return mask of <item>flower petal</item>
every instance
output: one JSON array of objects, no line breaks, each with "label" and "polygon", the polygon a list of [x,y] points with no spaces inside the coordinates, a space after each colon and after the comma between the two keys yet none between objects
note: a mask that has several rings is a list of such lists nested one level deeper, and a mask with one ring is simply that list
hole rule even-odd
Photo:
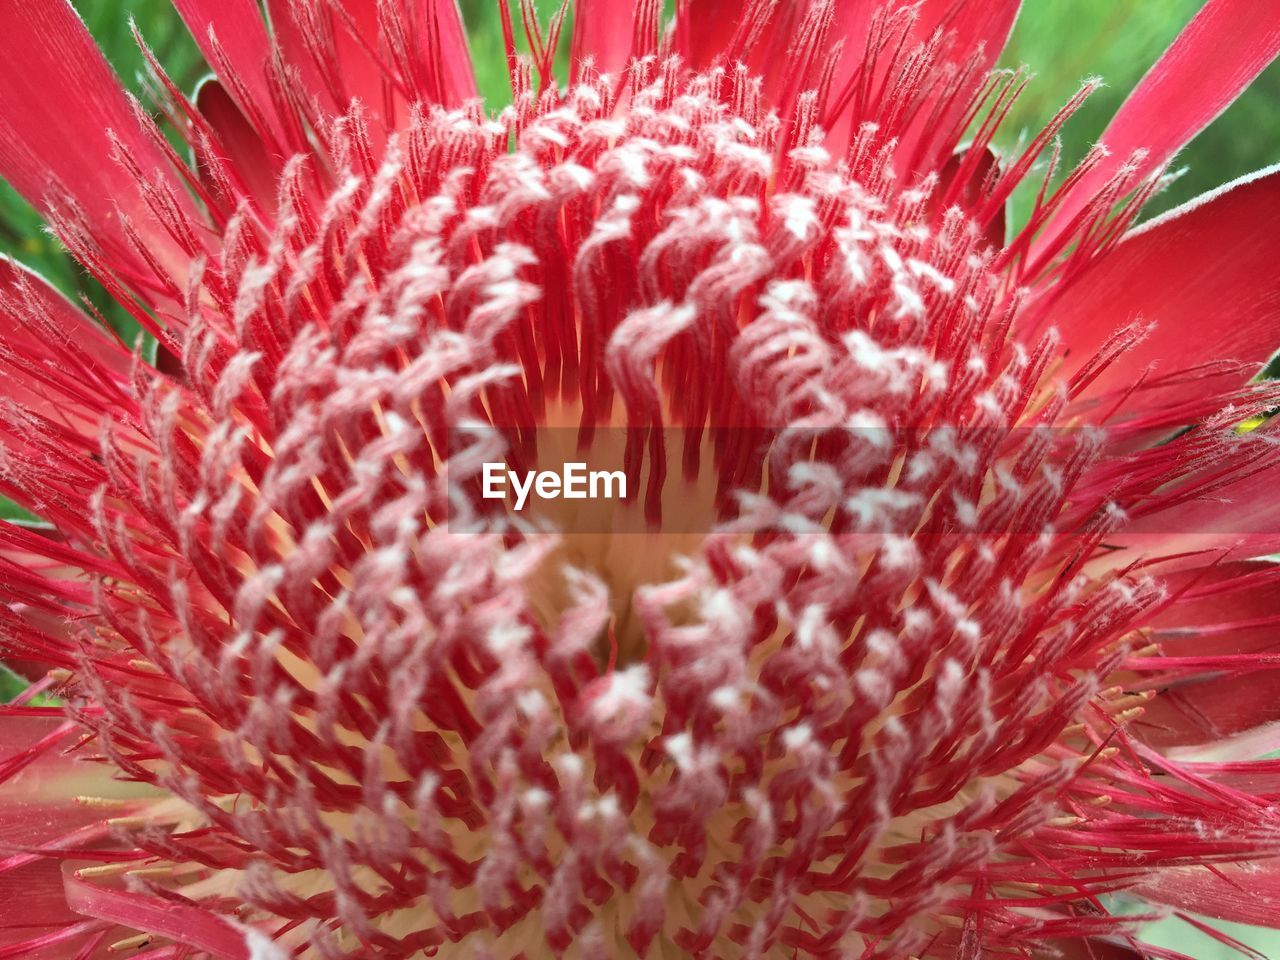
[{"label": "flower petal", "polygon": [[1269,467],[1241,476],[1181,502],[1170,502],[1135,519],[1123,532],[1108,538],[1115,546],[1126,545],[1149,555],[1179,556],[1197,551],[1211,551],[1211,559],[1220,559],[1222,555],[1259,557],[1280,551],[1280,500],[1274,495],[1280,480],[1280,467],[1272,463]]},{"label": "flower petal", "polygon": [[[67,752],[84,731],[65,717],[42,715],[40,708],[2,707],[0,714],[0,813],[0,873],[40,858],[39,850],[74,849],[107,832],[104,817],[132,814],[161,796],[154,788],[118,779],[109,766],[87,762]],[[77,798],[93,798],[93,802],[82,802]]]},{"label": "flower petal", "polygon": [[66,796],[51,796],[50,785],[69,775],[71,761],[59,752],[73,742],[74,724],[60,717],[35,716],[19,714],[0,714],[0,872],[15,865],[5,859],[18,850],[47,845],[101,817],[71,802],[75,794],[68,791]]},{"label": "flower petal", "polygon": [[41,3],[11,2],[0,4],[0,36],[5,37],[5,55],[0,70],[0,172],[27,200],[47,211],[51,190],[61,191],[75,203],[100,241],[114,241],[127,256],[132,252],[120,223],[119,210],[132,217],[142,238],[164,249],[173,243],[149,214],[134,174],[112,158],[117,155],[113,135],[142,174],[154,179],[157,170],[184,215],[195,216],[188,198],[171,173],[165,157],[144,132],[115,75],[72,7],[63,0]]},{"label": "flower petal", "polygon": [[1209,567],[1194,568],[1160,576],[1170,594],[1170,603],[1155,616],[1150,623],[1152,640],[1159,643],[1164,654],[1169,656],[1218,655],[1261,651],[1280,647],[1275,628],[1280,622],[1280,564],[1255,560],[1223,562]]},{"label": "flower petal", "polygon": [[[110,928],[107,923],[89,922],[68,903],[63,872],[63,855],[47,856],[50,851],[72,851],[89,848],[109,832],[105,816],[128,816],[146,805],[138,791],[151,789],[120,782],[107,766],[82,762],[65,752],[84,731],[62,716],[45,716],[38,710],[4,707],[0,713],[0,958],[55,958],[77,956],[76,949],[91,935]],[[106,941],[113,942],[128,934],[123,930]]]},{"label": "flower petal", "polygon": [[1270,799],[1280,798],[1280,761],[1247,759],[1239,762],[1203,762],[1183,761],[1178,765],[1192,775],[1202,777],[1230,788],[1245,791]]},{"label": "flower petal", "polygon": [[[847,103],[851,84],[863,89],[862,103],[872,91],[878,91],[874,98],[882,101],[900,86],[889,82],[888,73],[904,69],[901,61],[893,59],[931,40],[936,33],[941,35],[933,70],[949,64],[959,70],[951,87],[940,85],[896,121],[900,126],[883,126],[882,134],[899,140],[894,159],[899,175],[938,170],[957,147],[963,130],[957,129],[968,113],[972,99],[1004,47],[1017,16],[1021,0],[992,0],[986,3],[958,3],[953,0],[893,0],[856,0],[835,5],[830,44],[844,43],[841,61],[834,74],[833,89],[837,103]],[[848,111],[832,121],[829,142],[839,153],[848,147],[852,134],[864,121],[889,122],[888,116],[864,116]],[[873,28],[873,23],[901,22],[903,14],[911,17],[901,44]],[[875,70],[864,74],[864,63],[872,45],[883,44]]]},{"label": "flower petal", "polygon": [[1086,175],[1068,197],[1037,245],[1044,248],[1058,237],[1105,183],[1140,150],[1148,151],[1136,171],[1140,178],[1157,171],[1234,100],[1280,51],[1280,4],[1255,0],[1209,0],[1134,90],[1101,136],[1110,155]]},{"label": "flower petal", "polygon": [[[11,458],[49,464],[51,453],[63,462],[94,455],[100,447],[99,429],[105,417],[118,416],[131,403],[125,394],[133,358],[118,340],[80,311],[42,278],[6,257],[0,257],[0,401],[10,401],[0,406],[0,438]],[[0,478],[0,486],[10,498],[19,499],[12,487],[13,477]]]},{"label": "flower petal", "polygon": [[402,0],[384,5],[385,15],[379,13],[380,4],[358,0],[336,0],[328,5],[300,0],[266,0],[273,31],[287,61],[298,70],[309,93],[331,112],[344,113],[354,98],[362,103],[378,126],[390,131],[407,122],[409,101],[419,98],[453,108],[477,96],[465,29],[456,0]]},{"label": "flower petal", "polygon": [[1223,920],[1276,928],[1280,928],[1280,862],[1271,860],[1245,866],[1229,864],[1167,868],[1142,881],[1133,891],[1149,900]]},{"label": "flower petal", "polygon": [[275,102],[268,79],[271,44],[256,0],[174,0],[174,4],[211,67],[218,73],[224,87],[263,141],[284,144],[284,129],[273,107]]},{"label": "flower petal", "polygon": [[[730,45],[738,31],[748,5],[741,0],[706,0],[698,6],[695,17],[692,3],[683,2],[678,5],[677,21],[675,35],[677,50],[681,56],[695,70],[701,71],[709,68]],[[850,8],[860,7],[861,3],[856,0],[846,5]]]},{"label": "flower petal", "polygon": [[200,908],[123,891],[109,889],[86,882],[73,874],[63,874],[67,903],[81,915],[164,936],[178,943],[197,948],[220,960],[251,960],[245,934],[220,916]]},{"label": "flower petal", "polygon": [[[348,107],[351,99],[359,99],[372,111],[378,111],[382,106],[381,75],[369,55],[323,4],[309,3],[298,0],[267,0],[266,6],[275,39],[282,48],[286,61],[298,71],[307,90],[329,113],[343,113]],[[376,4],[356,5],[365,11],[366,18],[374,16],[373,26],[376,31]],[[328,61],[328,71],[322,68],[321,61]]]},{"label": "flower petal", "polygon": [[[126,390],[133,358],[119,341],[72,304],[45,280],[14,261],[0,255],[0,400],[12,401],[0,409],[0,434],[11,455],[19,456],[42,442],[54,443],[60,457],[92,456],[99,446],[98,432],[105,415],[118,414],[127,405]],[[34,436],[30,415],[38,416],[47,427]]]},{"label": "flower petal", "polygon": [[215,133],[223,156],[229,161],[229,166],[241,179],[243,187],[257,203],[260,211],[269,216],[275,210],[276,182],[283,165],[268,155],[262,141],[220,81],[210,78],[198,86],[194,100],[196,107]]},{"label": "flower petal", "polygon": [[1021,0],[992,0],[982,3],[957,3],[952,0],[926,0],[920,6],[914,34],[917,41],[925,41],[936,31],[943,31],[947,38],[943,46],[943,58],[960,68],[972,64],[972,70],[956,90],[933,94],[918,111],[911,129],[904,133],[899,150],[903,173],[932,171],[941,165],[962,131],[955,129],[965,118],[972,98],[996,62],[1008,39],[1020,9]]},{"label": "flower petal", "polygon": [[[984,188],[992,177],[998,175],[1001,165],[999,157],[990,146],[978,147],[970,145],[954,153],[940,169],[937,187],[930,199],[930,210],[937,219],[948,209],[957,206],[966,211],[978,209],[987,198]],[[981,225],[986,240],[997,250],[1004,245],[1007,221],[1007,203],[1000,206],[992,218]]]},{"label": "flower petal", "polygon": [[420,56],[414,67],[422,72],[418,90],[430,100],[453,108],[478,96],[468,42],[468,36],[457,0],[399,0],[400,18],[412,49]]},{"label": "flower petal", "polygon": [[574,7],[574,22],[571,53],[572,68],[575,78],[583,58],[593,57],[597,71],[614,75],[625,69],[631,56],[635,28],[636,4],[633,0],[579,0]]},{"label": "flower petal", "polygon": [[1036,313],[1038,326],[1057,326],[1070,348],[1065,374],[1079,371],[1112,336],[1128,324],[1150,323],[1150,333],[1093,381],[1087,389],[1088,396],[1127,389],[1150,369],[1149,387],[1138,394],[1163,408],[1200,398],[1212,404],[1216,394],[1241,387],[1280,345],[1280,279],[1273,266],[1280,261],[1280,236],[1273,224],[1280,215],[1280,166],[1240,179],[1133,230],[1110,254],[1100,258]]},{"label": "flower petal", "polygon": [[1053,955],[1063,960],[1150,960],[1151,955],[1142,952],[1130,943],[1115,937],[1090,937],[1068,940],[1061,940],[1052,942]]},{"label": "flower petal", "polygon": [[12,870],[0,870],[0,958],[6,957],[5,948],[15,948],[19,945],[31,946],[31,940],[71,929],[84,919],[68,907],[63,886],[60,861],[42,860],[26,863]]},{"label": "flower petal", "polygon": [[[1280,719],[1280,666],[1275,655],[1280,648],[1275,631],[1280,624],[1280,565],[1258,561],[1235,561],[1175,572],[1162,578],[1171,600],[1150,622],[1150,640],[1159,645],[1160,655],[1144,659],[1155,673],[1144,675],[1146,687],[1160,689],[1133,729],[1155,747],[1180,746],[1212,742]],[[1186,669],[1198,659],[1209,665],[1215,657],[1221,668]]]},{"label": "flower petal", "polygon": [[[71,302],[39,274],[6,256],[0,255],[0,342],[29,360],[55,367],[66,364],[70,352],[113,379],[128,380],[133,356],[118,340]],[[6,381],[15,374],[7,373]]]},{"label": "flower petal", "polygon": [[1266,673],[1241,676],[1223,671],[1208,679],[1193,679],[1183,684],[1174,684],[1165,689],[1147,705],[1135,728],[1144,741],[1157,748],[1208,744],[1252,730],[1280,719],[1280,674],[1273,670]]}]

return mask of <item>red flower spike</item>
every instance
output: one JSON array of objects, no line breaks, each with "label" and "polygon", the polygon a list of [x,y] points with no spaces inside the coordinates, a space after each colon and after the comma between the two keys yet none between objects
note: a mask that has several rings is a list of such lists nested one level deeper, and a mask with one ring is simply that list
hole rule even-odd
[{"label": "red flower spike", "polygon": [[[260,960],[423,957],[939,957],[1178,957],[1138,941],[1139,923],[1171,909],[1269,923],[1280,828],[1274,724],[1275,450],[1276,387],[1250,381],[1280,330],[1272,237],[1257,226],[1275,191],[1268,172],[1134,230],[1154,172],[1275,52],[1272,14],[1213,0],[1112,126],[1125,157],[1094,150],[1007,240],[1003,208],[1090,86],[1017,158],[999,158],[989,144],[1027,77],[988,75],[1016,14],[1016,3],[681,3],[668,34],[655,3],[582,2],[574,12],[570,87],[551,76],[559,29],[519,8],[534,58],[515,57],[515,17],[506,9],[515,105],[494,117],[476,102],[461,18],[449,0],[303,0],[177,4],[218,77],[189,97],[160,75],[163,116],[190,142],[193,170],[113,84],[69,6],[0,7],[15,58],[0,73],[0,168],[48,213],[67,245],[162,343],[153,368],[34,276],[0,262],[0,491],[43,519],[0,526],[0,648],[40,680],[1,716],[0,896],[0,957]],[[622,502],[539,505],[537,522],[495,510],[480,494],[485,462],[538,468],[572,456],[617,469],[630,483]],[[1216,76],[1202,53],[1247,22],[1256,26],[1239,70]],[[1190,72],[1207,93],[1167,111]]]}]

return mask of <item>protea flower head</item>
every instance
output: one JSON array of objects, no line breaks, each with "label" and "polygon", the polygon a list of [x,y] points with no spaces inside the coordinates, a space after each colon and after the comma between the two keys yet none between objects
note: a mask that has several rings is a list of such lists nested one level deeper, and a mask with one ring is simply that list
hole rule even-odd
[{"label": "protea flower head", "polygon": [[[1233,99],[1280,47],[1280,6],[1248,0],[1209,0],[1075,171],[1054,177],[1054,138],[1091,83],[1020,154],[997,157],[991,138],[1027,78],[990,70],[1017,14],[1017,0],[682,2],[667,25],[656,1],[580,0],[572,11],[572,76],[562,88],[550,71],[567,10],[541,26],[525,4],[526,57],[503,5],[514,105],[495,114],[477,100],[459,10],[439,0],[174,0],[216,75],[188,99],[153,60],[162,120],[191,146],[175,151],[153,117],[125,95],[64,0],[0,2],[0,173],[43,210],[55,234],[156,340],[152,360],[13,262],[0,266],[0,492],[42,520],[0,526],[0,646],[38,680],[4,715],[0,769],[0,958],[304,958],[1171,957],[1136,940],[1138,924],[1173,912],[1264,923],[1280,918],[1280,763],[1275,692],[1280,462],[1266,417],[1279,391],[1255,377],[1280,339],[1280,179],[1267,171],[1133,229],[1173,153]],[[622,469],[627,499],[522,514],[481,495],[484,463],[553,465],[566,457]],[[1012,191],[1032,175],[1044,181],[1027,224],[1011,230],[1002,213]]]}]

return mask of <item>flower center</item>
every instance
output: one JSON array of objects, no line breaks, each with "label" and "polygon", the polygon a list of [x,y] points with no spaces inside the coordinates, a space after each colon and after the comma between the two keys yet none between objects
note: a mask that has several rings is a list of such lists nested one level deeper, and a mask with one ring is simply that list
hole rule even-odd
[{"label": "flower center", "polygon": [[[268,249],[229,284],[234,332],[203,312],[186,334],[183,392],[157,379],[142,440],[119,437],[104,511],[128,501],[165,528],[150,538],[128,525],[100,524],[156,601],[138,615],[137,587],[106,585],[101,643],[151,651],[184,685],[145,675],[126,698],[97,683],[113,760],[174,792],[193,812],[138,845],[182,866],[172,884],[191,898],[238,896],[249,914],[290,918],[282,941],[336,956],[370,947],[401,957],[449,943],[482,944],[502,957],[536,949],[705,955],[749,943],[760,957],[823,954],[874,935],[907,952],[939,932],[931,914],[966,864],[991,857],[999,806],[1023,795],[1029,823],[1053,817],[1065,750],[1056,739],[1099,686],[1090,669],[1041,670],[1040,649],[1065,643],[1115,604],[1104,583],[1083,579],[1048,531],[1067,509],[1079,442],[1029,430],[1056,424],[1064,403],[1051,379],[1052,339],[1024,350],[1007,332],[1017,302],[974,225],[882,175],[868,189],[802,135],[784,168],[778,118],[734,113],[714,76],[638,88],[620,119],[603,84],[584,85],[529,115],[517,151],[480,115],[425,113],[389,144],[383,167],[280,225]],[[569,464],[625,481],[626,493],[578,500],[539,492],[519,509],[511,494],[541,474],[563,493]],[[120,466],[137,458],[154,471],[143,486],[171,497],[157,507]],[[484,496],[489,467],[508,477],[505,498]],[[421,145],[448,143],[451,163],[423,162]],[[202,844],[200,822],[227,842],[214,856]],[[188,884],[187,863],[209,868]]]}]

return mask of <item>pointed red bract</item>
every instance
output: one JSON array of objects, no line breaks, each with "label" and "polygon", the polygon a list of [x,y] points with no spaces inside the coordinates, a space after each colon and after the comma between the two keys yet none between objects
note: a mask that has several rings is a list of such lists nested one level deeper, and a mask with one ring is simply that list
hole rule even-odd
[{"label": "pointed red bract", "polygon": [[81,880],[72,873],[63,876],[67,903],[76,914],[133,929],[145,929],[179,944],[202,951],[216,960],[252,960],[245,933],[234,924],[203,909],[170,900],[110,889]]},{"label": "pointed red bract", "polygon": [[0,396],[49,418],[70,425],[90,435],[97,431],[96,420],[111,409],[112,399],[128,378],[134,359],[116,337],[86,315],[36,273],[0,255],[0,339],[8,348],[0,354]]},{"label": "pointed red bract", "polygon": [[575,73],[586,58],[591,57],[600,72],[619,75],[630,63],[635,28],[636,8],[642,0],[582,0],[574,6],[574,22],[571,49],[571,60]]},{"label": "pointed red bract", "polygon": [[302,144],[293,142],[274,107],[279,98],[273,91],[269,77],[272,55],[272,49],[258,0],[174,0],[174,5],[181,15],[209,65],[216,70],[231,98],[245,115],[261,143],[269,145],[277,155],[300,149]]},{"label": "pointed red bract", "polygon": [[1273,168],[1248,176],[1150,222],[1129,234],[1117,247],[1046,294],[1047,306],[1030,314],[1041,329],[1055,326],[1071,349],[1064,372],[1071,374],[1082,368],[1096,351],[1128,325],[1142,336],[1088,386],[1087,395],[1115,394],[1132,387],[1138,377],[1144,378],[1134,405],[1173,407],[1200,398],[1212,404],[1215,394],[1243,386],[1280,346],[1280,282],[1273,265],[1280,261],[1280,234],[1272,226],[1280,214],[1280,169]]},{"label": "pointed red bract", "polygon": [[398,0],[386,3],[340,0],[331,3],[312,0],[265,0],[273,31],[288,63],[299,72],[310,96],[318,99],[330,114],[346,112],[352,100],[360,101],[374,124],[386,133],[407,123],[411,102],[422,101],[456,107],[477,96],[466,35],[456,0]]},{"label": "pointed red bract", "polygon": [[[899,170],[904,176],[911,177],[929,173],[942,165],[969,115],[974,95],[987,80],[989,71],[996,63],[1011,33],[1021,6],[1021,0],[988,0],[978,3],[961,0],[925,0],[921,5],[913,33],[916,42],[924,43],[937,33],[944,37],[941,54],[957,73],[955,79],[924,102],[917,112],[917,121],[910,133],[903,137],[899,150]],[[848,38],[847,44],[857,49],[857,35]]]},{"label": "pointed red bract", "polygon": [[1280,871],[1275,863],[1252,868],[1244,868],[1233,865],[1195,865],[1161,870],[1138,885],[1139,892],[1151,900],[1217,919],[1274,928],[1280,927]]},{"label": "pointed red bract", "polygon": [[[243,189],[255,200],[261,213],[266,216],[273,215],[276,207],[276,185],[283,166],[283,160],[271,156],[261,139],[219,81],[210,77],[198,86],[194,99],[194,105],[209,125],[216,139],[213,145],[241,180]],[[207,188],[215,193],[218,185],[208,181]]]},{"label": "pointed red bract", "polygon": [[169,163],[144,134],[118,80],[69,2],[61,0],[31,3],[17,1],[0,3],[0,36],[5,38],[5,54],[0,66],[0,174],[34,205],[47,211],[52,203],[63,209],[69,201],[102,243],[117,257],[144,270],[119,221],[122,212],[168,265],[175,265],[180,254],[162,227],[154,221],[135,175],[116,159],[121,150],[148,178],[168,187],[180,209],[193,219],[197,215],[170,171]]},{"label": "pointed red bract", "polygon": [[1225,109],[1280,52],[1280,4],[1255,0],[1209,0],[1134,90],[1099,139],[1110,155],[1082,180],[1079,189],[1064,203],[1053,226],[1039,240],[1046,247],[1067,230],[1074,216],[1083,210],[1095,191],[1143,151],[1132,173],[1137,180],[1159,171],[1184,146]]},{"label": "pointed red bract", "polygon": [[703,0],[698,5],[688,0],[678,4],[675,38],[678,51],[694,70],[701,71],[709,68],[728,51],[735,37],[748,32],[744,29],[749,22],[748,13],[759,5],[740,0]]}]

